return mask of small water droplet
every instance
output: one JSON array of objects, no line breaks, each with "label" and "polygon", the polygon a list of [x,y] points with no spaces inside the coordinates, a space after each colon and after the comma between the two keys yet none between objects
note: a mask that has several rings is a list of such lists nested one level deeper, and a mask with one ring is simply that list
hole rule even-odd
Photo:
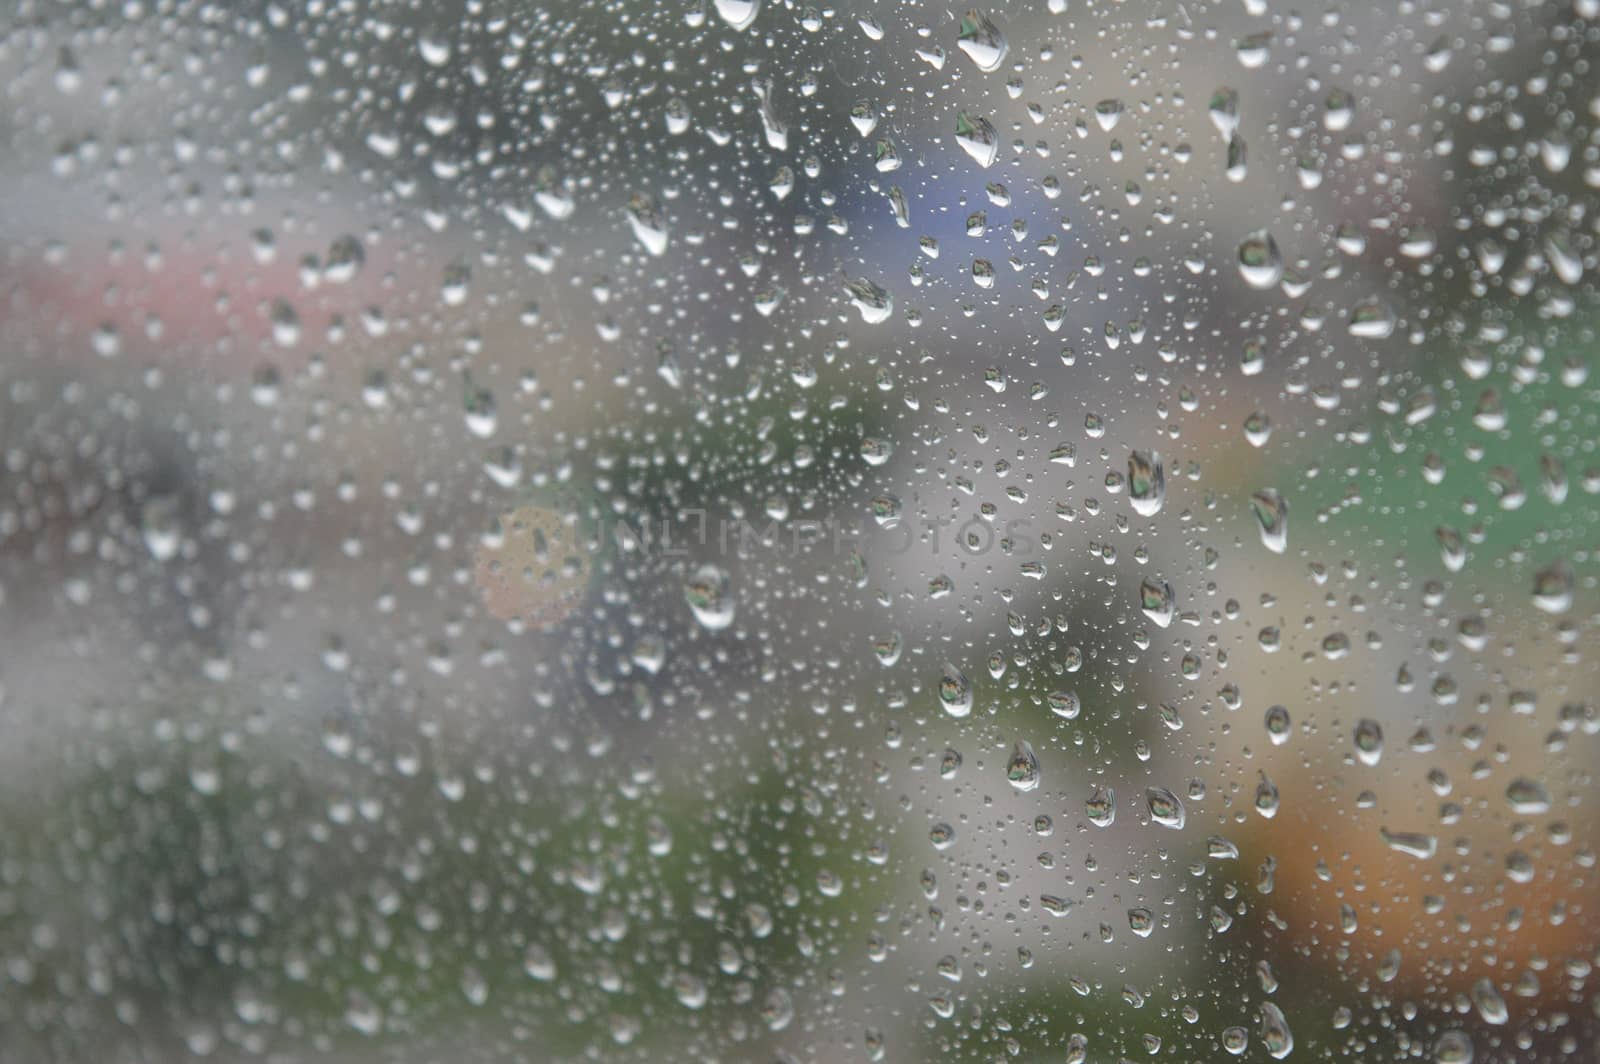
[{"label": "small water droplet", "polygon": [[1276,489],[1264,488],[1252,494],[1251,499],[1252,510],[1257,520],[1261,541],[1266,548],[1275,553],[1283,553],[1287,546],[1287,520],[1289,512],[1288,503]]},{"label": "small water droplet", "polygon": [[1475,1049],[1472,1040],[1465,1032],[1457,1030],[1443,1032],[1434,1043],[1433,1051],[1436,1064],[1472,1064],[1475,1056]]},{"label": "small water droplet", "polygon": [[1281,1060],[1289,1056],[1294,1046],[1294,1039],[1285,1016],[1278,1006],[1270,1002],[1263,1002],[1260,1007],[1261,1040],[1267,1051],[1273,1058]]},{"label": "small water droplet", "polygon": [[1086,817],[1096,826],[1104,828],[1114,823],[1116,814],[1116,798],[1114,788],[1097,785],[1085,804]]},{"label": "small water droplet", "polygon": [[1175,596],[1169,583],[1153,579],[1145,579],[1140,585],[1140,606],[1145,615],[1160,628],[1166,628],[1170,624],[1175,608]]}]

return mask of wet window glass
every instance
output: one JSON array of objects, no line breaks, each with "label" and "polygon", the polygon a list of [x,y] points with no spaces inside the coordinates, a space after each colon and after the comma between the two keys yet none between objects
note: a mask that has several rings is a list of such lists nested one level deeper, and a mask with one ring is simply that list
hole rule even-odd
[{"label": "wet window glass", "polygon": [[14,1],[0,20],[0,917],[0,1059],[23,1062],[973,1061],[1594,1061],[1600,1051],[1600,667],[1600,390],[1600,3],[1590,0],[1339,3],[1332,0],[1042,0],[986,8],[736,0]]}]

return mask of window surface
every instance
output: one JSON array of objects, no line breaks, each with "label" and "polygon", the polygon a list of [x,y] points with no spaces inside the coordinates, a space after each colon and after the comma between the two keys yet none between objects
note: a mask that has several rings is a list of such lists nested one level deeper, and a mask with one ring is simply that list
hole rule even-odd
[{"label": "window surface", "polygon": [[1600,4],[1594,0],[1337,3],[1326,0],[1045,0],[997,8],[777,2],[16,0],[0,24],[0,1059],[8,1062],[1133,1061],[1591,1062],[1600,1059],[1600,782],[1600,381]]}]

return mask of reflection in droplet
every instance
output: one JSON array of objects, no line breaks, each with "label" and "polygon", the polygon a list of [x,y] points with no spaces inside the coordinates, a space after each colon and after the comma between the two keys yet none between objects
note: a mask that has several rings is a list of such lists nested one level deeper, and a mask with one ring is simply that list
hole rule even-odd
[{"label": "reflection in droplet", "polygon": [[1152,819],[1156,824],[1173,829],[1180,829],[1184,826],[1186,818],[1185,808],[1181,800],[1168,789],[1160,787],[1152,787],[1147,790],[1147,805]]},{"label": "reflection in droplet", "polygon": [[729,587],[729,579],[727,573],[716,565],[706,564],[699,567],[684,587],[685,598],[696,620],[707,630],[714,631],[725,629],[733,622],[735,614],[735,603]]},{"label": "reflection in droplet", "polygon": [[958,718],[967,716],[973,704],[973,693],[971,684],[963,672],[946,662],[938,686],[938,694],[940,703],[947,715]]},{"label": "reflection in droplet", "polygon": [[992,72],[998,69],[1004,60],[1008,50],[1007,40],[998,27],[985,15],[975,9],[967,11],[960,20],[958,31],[958,46],[981,72]]},{"label": "reflection in droplet", "polygon": [[1268,289],[1274,287],[1283,278],[1283,265],[1280,252],[1272,236],[1262,229],[1252,234],[1241,243],[1238,250],[1238,263],[1240,274],[1248,284],[1257,289]]},{"label": "reflection in droplet", "polygon": [[1135,450],[1130,453],[1128,464],[1128,490],[1131,503],[1135,511],[1142,516],[1153,516],[1161,510],[1165,496],[1165,473],[1159,452]]},{"label": "reflection in droplet", "polygon": [[1013,751],[1006,765],[1006,776],[1009,783],[1016,789],[1023,792],[1034,790],[1038,787],[1040,780],[1039,762],[1030,744],[1019,739],[1014,745]]}]

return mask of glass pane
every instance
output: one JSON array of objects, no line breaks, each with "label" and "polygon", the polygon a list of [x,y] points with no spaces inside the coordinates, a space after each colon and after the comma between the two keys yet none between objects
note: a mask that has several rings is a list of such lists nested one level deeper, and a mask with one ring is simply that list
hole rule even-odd
[{"label": "glass pane", "polygon": [[21,1061],[660,1061],[1593,1061],[1600,1041],[1596,658],[1600,398],[1595,381],[1600,150],[1600,2],[1357,5],[1055,0],[969,11],[911,4],[540,2],[14,3],[4,18],[0,353],[0,1058]]}]

